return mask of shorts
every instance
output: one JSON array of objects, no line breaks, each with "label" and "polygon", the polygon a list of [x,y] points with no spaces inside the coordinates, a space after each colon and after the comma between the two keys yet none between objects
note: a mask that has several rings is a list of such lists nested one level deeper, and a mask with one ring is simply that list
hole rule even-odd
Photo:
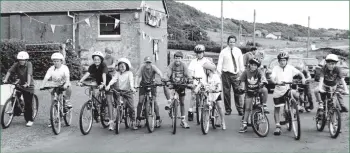
[{"label": "shorts", "polygon": [[273,98],[274,103],[275,107],[283,107],[285,105],[286,101],[285,100],[287,99],[285,99],[291,91],[291,89],[289,89],[284,95],[278,98]]},{"label": "shorts", "polygon": [[172,85],[170,85],[169,88],[170,89],[177,91],[177,92],[179,96],[180,97],[184,97],[186,95],[185,88],[181,87],[175,87]]},{"label": "shorts", "polygon": [[[145,88],[140,88],[139,91],[139,96],[141,96],[147,94],[147,89]],[[152,97],[156,97],[157,95],[157,88],[156,87],[152,87],[151,90]]]}]

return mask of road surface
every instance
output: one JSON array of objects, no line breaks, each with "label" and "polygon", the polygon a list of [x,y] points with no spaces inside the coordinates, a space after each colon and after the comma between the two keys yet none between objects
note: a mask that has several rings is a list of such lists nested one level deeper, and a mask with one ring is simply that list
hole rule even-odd
[{"label": "road surface", "polygon": [[[238,132],[240,127],[241,118],[234,109],[233,115],[226,116],[227,128],[226,130],[210,128],[208,135],[203,135],[199,126],[192,122],[190,123],[191,129],[184,129],[178,126],[176,135],[171,134],[171,123],[164,110],[165,99],[159,87],[158,91],[161,114],[163,121],[161,129],[157,129],[152,133],[148,133],[147,129],[144,127],[136,131],[129,129],[125,129],[123,124],[119,136],[113,132],[103,129],[100,123],[94,123],[91,131],[89,135],[83,136],[79,130],[78,121],[78,112],[86,98],[81,87],[74,87],[72,99],[75,107],[72,126],[68,127],[63,127],[59,135],[54,135],[51,128],[47,127],[49,116],[49,93],[37,91],[40,103],[40,108],[38,116],[33,126],[29,128],[25,127],[23,116],[15,118],[10,127],[6,129],[2,129],[1,138],[1,149],[3,153],[16,152],[299,152],[331,152],[348,153],[349,149],[348,114],[342,114],[342,134],[336,139],[330,138],[327,126],[323,132],[316,131],[314,118],[315,114],[315,110],[310,113],[305,113],[301,114],[301,126],[302,135],[299,141],[294,140],[292,132],[288,132],[284,126],[282,136],[274,136],[273,132],[275,128],[274,122],[272,114],[267,115],[270,121],[270,134],[265,138],[259,138],[250,127],[247,133],[242,134]],[[268,100],[269,111],[273,110],[272,99],[270,93]],[[345,102],[349,101],[348,96],[345,96]],[[189,95],[185,99],[189,101]],[[345,104],[349,107],[349,103]]]}]

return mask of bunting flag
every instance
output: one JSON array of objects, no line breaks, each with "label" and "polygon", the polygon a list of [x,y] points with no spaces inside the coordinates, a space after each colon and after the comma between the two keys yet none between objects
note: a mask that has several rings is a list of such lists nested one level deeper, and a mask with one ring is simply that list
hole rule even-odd
[{"label": "bunting flag", "polygon": [[155,55],[155,60],[158,61],[159,57],[158,56],[158,52],[156,52]]},{"label": "bunting flag", "polygon": [[55,26],[57,25],[50,24],[53,34],[55,30]]},{"label": "bunting flag", "polygon": [[142,32],[142,36],[144,40],[146,36],[145,32]]},{"label": "bunting flag", "polygon": [[90,28],[90,23],[89,18],[87,18],[84,20],[88,25]]},{"label": "bunting flag", "polygon": [[149,42],[153,41],[152,40],[152,37],[150,35],[149,37]]},{"label": "bunting flag", "polygon": [[121,20],[115,19],[115,22],[114,27],[115,29],[118,25],[120,21]]}]

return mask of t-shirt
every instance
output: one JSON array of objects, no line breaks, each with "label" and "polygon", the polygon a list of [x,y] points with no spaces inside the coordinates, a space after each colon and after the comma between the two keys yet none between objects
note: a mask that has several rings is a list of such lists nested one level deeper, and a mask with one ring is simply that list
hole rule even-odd
[{"label": "t-shirt", "polygon": [[[116,59],[112,56],[107,56],[109,57],[105,57],[104,62],[106,65],[107,66],[109,66],[113,64],[115,60]],[[109,73],[110,72],[114,71],[114,68],[108,68]]]},{"label": "t-shirt", "polygon": [[117,71],[114,75],[110,83],[111,84],[118,83],[115,85],[119,88],[117,89],[124,90],[130,90],[134,88],[134,84],[133,80],[134,82],[133,73],[131,71],[127,71],[123,73]]},{"label": "t-shirt", "polygon": [[140,84],[141,86],[144,85],[148,85],[153,83],[155,79],[155,74],[158,72],[156,71],[160,72],[158,68],[154,65],[153,64],[149,67],[146,67],[145,63],[144,65],[142,65],[136,74],[136,76],[141,76],[141,80]]},{"label": "t-shirt", "polygon": [[19,82],[20,85],[24,85],[27,81],[28,83],[28,73],[31,77],[30,80],[31,78],[30,84],[28,88],[25,88],[26,91],[33,92],[34,88],[33,71],[33,67],[31,62],[27,61],[26,64],[22,65],[21,65],[17,62],[13,64],[11,68],[9,70],[10,73],[15,73],[20,81]]},{"label": "t-shirt", "polygon": [[185,83],[184,80],[184,78],[188,77],[188,70],[186,66],[183,62],[180,61],[180,63],[178,65],[174,62],[169,65],[167,69],[167,74],[168,74],[171,81],[175,83]]},{"label": "t-shirt", "polygon": [[246,89],[251,90],[255,90],[259,88],[259,83],[265,82],[266,84],[267,82],[267,81],[264,74],[263,73],[260,69],[258,69],[254,71],[253,72],[249,70],[245,70],[242,74],[240,78],[240,81],[245,82]]},{"label": "t-shirt", "polygon": [[102,75],[104,72],[106,75],[106,82],[107,80],[106,84],[108,84],[111,79],[111,77],[107,75],[108,71],[107,67],[105,63],[102,63],[98,66],[97,66],[94,64],[90,65],[88,69],[88,73],[89,72],[91,77],[95,79],[97,84],[99,85],[103,82]]},{"label": "t-shirt", "polygon": [[324,77],[324,84],[328,86],[335,86],[340,79],[342,78],[341,75],[341,71],[339,67],[335,66],[333,70],[334,71],[330,71],[327,67],[328,66],[324,66],[321,71],[320,76],[320,77]]},{"label": "t-shirt", "polygon": [[[193,74],[191,74],[195,77],[199,77],[202,78],[201,81],[203,84],[207,84],[207,76],[203,67],[203,65],[207,62],[211,62],[210,60],[204,57],[201,59],[193,59],[190,63],[188,67],[188,70],[193,72]],[[198,81],[196,80],[194,80],[194,84],[198,84]]]},{"label": "t-shirt", "polygon": [[46,79],[52,78],[52,82],[56,85],[61,85],[65,83],[68,78],[69,80],[70,76],[70,72],[67,66],[65,65],[63,65],[59,68],[54,67],[56,66],[51,66],[48,70],[45,76],[45,80]]},{"label": "t-shirt", "polygon": [[[283,68],[278,65],[275,66],[272,71],[271,78],[273,80],[276,82],[291,82],[293,81],[293,77],[300,72],[299,70],[292,66],[288,64]],[[289,85],[276,85],[274,91],[273,96],[274,98],[278,98],[282,96],[287,92],[290,87]]]}]

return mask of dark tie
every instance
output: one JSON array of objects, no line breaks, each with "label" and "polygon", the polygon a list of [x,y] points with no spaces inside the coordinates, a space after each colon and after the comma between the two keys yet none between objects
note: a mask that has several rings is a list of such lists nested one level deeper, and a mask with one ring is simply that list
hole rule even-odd
[{"label": "dark tie", "polygon": [[235,59],[233,55],[233,49],[231,47],[231,52],[233,63],[234,68],[234,72],[236,72],[237,68]]}]

